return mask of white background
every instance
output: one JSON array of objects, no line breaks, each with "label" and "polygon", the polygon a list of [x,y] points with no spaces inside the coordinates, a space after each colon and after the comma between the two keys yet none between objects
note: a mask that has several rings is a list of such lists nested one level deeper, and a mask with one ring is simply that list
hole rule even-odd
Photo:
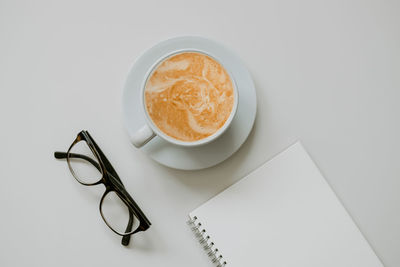
[{"label": "white background", "polygon": [[[0,1],[0,171],[0,266],[211,266],[185,223],[187,213],[234,182],[295,141],[300,139],[381,259],[387,267],[400,267],[400,125],[400,1],[317,0],[223,1],[31,1]],[[253,75],[258,95],[258,114],[255,126],[247,142],[234,156],[217,166],[203,171],[187,172],[169,169],[154,162],[130,144],[122,125],[121,106],[122,88],[131,64],[146,49],[158,42],[178,35],[198,35],[211,38],[228,46],[239,54]],[[79,185],[72,177],[65,162],[53,159],[54,150],[66,150],[81,129],[88,129],[119,173],[127,188],[153,223],[151,229],[134,237],[130,248],[121,247],[119,238],[106,227],[99,215],[98,204],[103,187],[89,188]]]}]

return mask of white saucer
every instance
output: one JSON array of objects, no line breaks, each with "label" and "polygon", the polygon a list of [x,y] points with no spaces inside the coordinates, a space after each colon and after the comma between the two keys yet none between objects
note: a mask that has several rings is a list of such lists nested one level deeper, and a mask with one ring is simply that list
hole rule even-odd
[{"label": "white saucer", "polygon": [[168,53],[179,49],[192,48],[210,52],[211,54],[216,55],[221,62],[232,74],[237,85],[239,98],[237,112],[230,126],[224,134],[216,140],[211,143],[202,146],[190,148],[181,147],[168,143],[157,136],[140,149],[154,160],[161,164],[172,168],[186,170],[196,170],[210,167],[219,163],[230,157],[233,153],[237,151],[247,138],[253,126],[256,114],[256,92],[253,82],[249,73],[238,56],[225,47],[211,40],[200,37],[179,37],[167,40],[159,43],[148,50],[134,63],[128,75],[125,85],[123,95],[123,117],[124,123],[130,137],[142,126],[145,124],[144,114],[141,106],[140,97],[141,86],[148,70],[159,58]]}]

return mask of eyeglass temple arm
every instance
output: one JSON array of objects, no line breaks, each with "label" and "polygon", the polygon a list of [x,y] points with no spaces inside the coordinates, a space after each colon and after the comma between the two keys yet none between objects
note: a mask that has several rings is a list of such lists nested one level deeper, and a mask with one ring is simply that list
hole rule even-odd
[{"label": "eyeglass temple arm", "polygon": [[[70,153],[70,157],[73,158],[80,158],[85,160],[91,163],[95,168],[101,172],[101,170],[100,166],[96,161],[89,157],[81,154],[74,153]],[[58,151],[54,153],[55,158],[59,159],[63,159],[67,158],[67,153],[65,152],[60,152]],[[111,175],[120,182],[123,187],[123,184],[119,177],[113,174]]]},{"label": "eyeglass temple arm", "polygon": [[120,192],[128,203],[133,208],[139,213],[138,215],[144,219],[149,223],[150,223],[147,218],[136,203],[127,191],[123,185],[119,183],[117,179],[111,175],[109,176],[111,182]]},{"label": "eyeglass temple arm", "polygon": [[[91,158],[84,155],[74,153],[70,153],[70,157],[75,158],[80,158],[85,160],[89,162],[97,169],[101,172],[101,169],[98,163]],[[132,212],[133,211],[129,210],[129,219],[127,227],[125,232],[131,232],[133,224],[134,217]],[[55,158],[59,159],[63,159],[67,158],[67,153],[63,152],[55,152],[54,154]],[[129,244],[130,240],[130,235],[123,237],[121,243],[122,245],[126,246]],[[113,178],[114,178],[120,182],[123,187],[123,185],[121,181],[117,175],[117,177],[113,176]]]},{"label": "eyeglass temple arm", "polygon": [[100,157],[108,172],[110,173],[123,185],[122,181],[119,179],[118,175],[113,167],[101,149],[97,144],[93,138],[89,133],[87,130],[86,133],[93,145],[97,151]]},{"label": "eyeglass temple arm", "polygon": [[[125,233],[128,233],[132,231],[133,224],[134,218],[134,216],[130,208],[129,210],[129,219],[128,224],[126,228]],[[127,246],[128,246],[130,241],[131,235],[126,235],[128,236],[123,236],[121,243],[122,245]]]},{"label": "eyeglass temple arm", "polygon": [[[89,157],[84,155],[74,153],[70,153],[70,157],[73,158],[80,158],[85,160],[91,163],[97,170],[101,172],[101,170],[100,166],[96,161]],[[66,159],[67,157],[67,153],[65,152],[55,152],[54,154],[55,158],[60,159]]]}]

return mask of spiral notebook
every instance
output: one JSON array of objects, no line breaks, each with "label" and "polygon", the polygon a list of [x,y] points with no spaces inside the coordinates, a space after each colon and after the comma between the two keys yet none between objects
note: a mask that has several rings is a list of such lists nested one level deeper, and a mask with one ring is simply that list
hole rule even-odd
[{"label": "spiral notebook", "polygon": [[382,264],[315,165],[299,141],[265,164],[218,195],[208,201],[189,214],[189,224],[211,260],[217,266],[230,266],[234,267],[255,266],[292,267],[382,267]]}]

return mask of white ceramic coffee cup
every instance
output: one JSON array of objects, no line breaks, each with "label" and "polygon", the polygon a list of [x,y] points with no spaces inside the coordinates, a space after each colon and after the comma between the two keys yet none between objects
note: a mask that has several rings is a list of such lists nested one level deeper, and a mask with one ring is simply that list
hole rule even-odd
[{"label": "white ceramic coffee cup", "polygon": [[[140,148],[156,136],[158,136],[168,142],[179,146],[190,147],[203,145],[211,142],[216,139],[224,133],[230,125],[236,113],[239,98],[236,84],[234,78],[229,70],[225,67],[223,63],[214,56],[207,52],[196,49],[182,49],[167,54],[156,61],[147,73],[141,87],[140,98],[141,96],[141,105],[145,115],[146,124],[145,124],[135,133],[131,139],[131,141],[135,147]],[[234,103],[230,115],[223,126],[217,130],[214,134],[202,139],[194,141],[184,141],[178,140],[169,136],[163,132],[154,124],[147,111],[145,100],[145,90],[147,82],[158,65],[168,58],[181,53],[185,53],[186,52],[191,52],[200,53],[209,56],[220,64],[227,72],[232,82],[234,94]]]}]

